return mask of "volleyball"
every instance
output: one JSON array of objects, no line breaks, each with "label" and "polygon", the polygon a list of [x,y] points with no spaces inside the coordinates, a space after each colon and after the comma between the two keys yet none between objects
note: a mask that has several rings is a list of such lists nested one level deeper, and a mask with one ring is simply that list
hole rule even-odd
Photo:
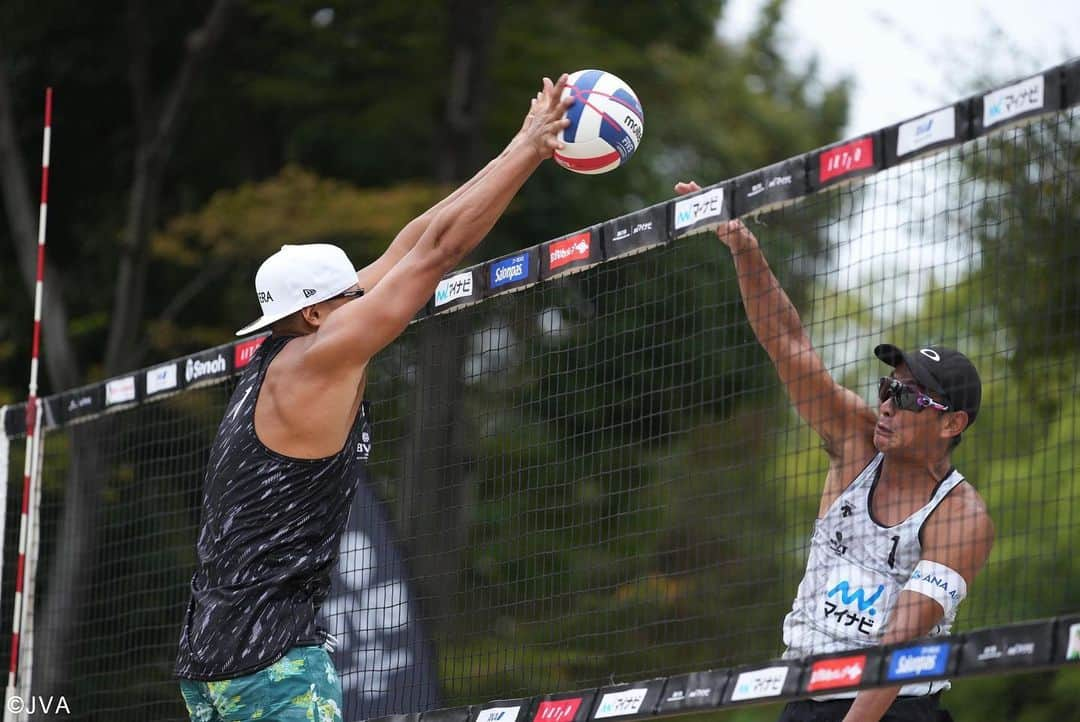
[{"label": "volleyball", "polygon": [[641,105],[636,95],[629,85],[615,75],[601,70],[587,69],[572,73],[562,96],[571,96],[577,101],[566,112],[571,124],[559,134],[559,140],[566,146],[553,154],[557,163],[574,172],[585,174],[605,173],[625,163],[637,149],[644,131],[644,117]]}]

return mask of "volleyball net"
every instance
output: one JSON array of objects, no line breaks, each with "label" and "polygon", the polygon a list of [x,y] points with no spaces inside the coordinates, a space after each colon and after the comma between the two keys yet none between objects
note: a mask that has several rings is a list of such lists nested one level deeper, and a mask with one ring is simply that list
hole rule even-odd
[{"label": "volleyball net", "polygon": [[[346,697],[346,720],[422,712],[433,720],[584,722],[776,701],[879,684],[949,679],[1067,665],[1080,657],[1080,429],[1080,62],[1073,62],[870,134],[795,158],[451,274],[403,336],[372,362],[370,481],[358,491],[323,619],[341,641],[335,656]],[[75,716],[113,719],[184,719],[172,670],[194,562],[204,464],[231,388],[262,339],[255,337],[44,399],[37,499],[29,499],[28,594],[19,679],[26,693],[64,695]],[[795,413],[746,319],[730,254],[711,231],[731,217],[742,217],[754,232],[833,377],[877,408],[877,379],[891,371],[872,356],[877,343],[958,347],[974,361],[983,379],[983,408],[952,460],[984,497],[997,534],[989,562],[969,590],[950,636],[894,648],[784,661],[781,627],[803,575],[829,462],[820,440]],[[20,531],[23,407],[6,408],[0,454],[7,475],[1,615],[12,618]],[[874,626],[873,593],[852,581],[834,602],[835,625]]]}]

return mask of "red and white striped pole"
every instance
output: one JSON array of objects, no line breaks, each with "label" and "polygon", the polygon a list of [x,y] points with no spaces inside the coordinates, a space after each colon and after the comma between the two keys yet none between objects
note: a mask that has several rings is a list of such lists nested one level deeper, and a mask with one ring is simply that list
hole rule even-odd
[{"label": "red and white striped pole", "polygon": [[[18,558],[9,673],[6,699],[10,700],[16,692],[15,685],[19,659],[20,638],[25,591],[27,541],[30,529],[29,517],[34,461],[37,456],[37,441],[40,429],[39,402],[37,396],[38,374],[40,354],[40,336],[43,296],[49,163],[51,138],[52,88],[46,88],[42,164],[41,198],[39,217],[32,351],[29,388],[26,409],[26,448],[24,464],[24,481],[21,511]],[[5,704],[5,720],[11,715],[10,704]]]}]

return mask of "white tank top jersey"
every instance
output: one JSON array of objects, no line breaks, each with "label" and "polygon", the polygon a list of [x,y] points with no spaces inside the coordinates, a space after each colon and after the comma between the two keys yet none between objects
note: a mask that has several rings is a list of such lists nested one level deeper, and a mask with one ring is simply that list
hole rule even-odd
[{"label": "white tank top jersey", "polygon": [[[809,655],[861,648],[879,644],[884,628],[898,596],[921,558],[920,529],[940,502],[965,478],[954,469],[938,485],[927,504],[895,526],[884,526],[874,521],[870,511],[870,500],[885,455],[879,453],[833,503],[822,518],[815,521],[806,570],[790,612],[783,621],[784,659],[795,659]],[[947,680],[905,685],[899,694],[917,696],[932,694],[950,688]],[[956,614],[955,605],[930,632],[930,636],[948,635]],[[855,691],[814,698],[820,700],[855,697]]]}]

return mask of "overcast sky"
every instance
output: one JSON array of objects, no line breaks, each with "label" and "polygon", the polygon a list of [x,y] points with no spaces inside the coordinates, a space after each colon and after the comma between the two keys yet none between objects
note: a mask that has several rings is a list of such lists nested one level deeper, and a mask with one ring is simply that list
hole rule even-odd
[{"label": "overcast sky", "polygon": [[[1054,65],[1080,54],[1080,0],[828,0],[789,0],[783,27],[785,39],[790,43],[789,58],[799,61],[817,54],[827,80],[848,76],[855,80],[853,100],[846,137],[873,130],[958,99],[973,90],[972,80],[984,73],[1007,79]],[[720,32],[727,37],[743,37],[752,28],[764,0],[729,0]]]}]

